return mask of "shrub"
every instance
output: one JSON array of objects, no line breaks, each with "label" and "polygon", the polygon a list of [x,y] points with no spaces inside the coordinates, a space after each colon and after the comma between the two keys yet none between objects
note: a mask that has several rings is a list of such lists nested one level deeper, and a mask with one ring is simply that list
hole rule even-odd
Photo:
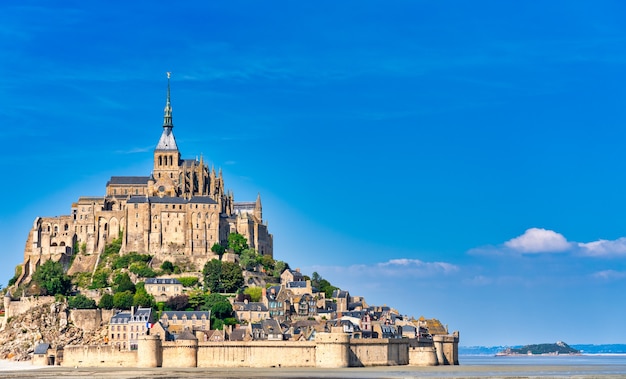
[{"label": "shrub", "polygon": [[193,287],[197,285],[199,281],[200,280],[196,277],[180,277],[178,279],[184,287]]},{"label": "shrub", "polygon": [[77,295],[68,297],[67,301],[68,303],[68,307],[76,309],[96,309],[96,302],[93,300],[82,294]]}]

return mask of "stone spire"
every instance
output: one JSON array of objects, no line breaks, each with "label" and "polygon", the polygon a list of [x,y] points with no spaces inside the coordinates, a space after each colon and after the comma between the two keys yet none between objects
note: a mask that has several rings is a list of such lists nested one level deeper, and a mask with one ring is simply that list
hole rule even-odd
[{"label": "stone spire", "polygon": [[163,132],[159,141],[156,148],[158,150],[178,150],[176,142],[172,131],[173,127],[172,114],[172,110],[170,98],[170,81],[171,73],[169,72],[167,73],[168,81],[167,92],[166,105],[164,109],[164,113]]},{"label": "stone spire", "polygon": [[254,213],[255,217],[257,217],[260,223],[262,220],[262,207],[260,193],[258,193],[255,205]]},{"label": "stone spire", "polygon": [[166,128],[166,127],[173,128],[172,115],[172,110],[170,98],[170,82],[171,72],[167,72],[168,82],[167,88],[167,92],[166,105],[164,109],[164,120],[163,127]]}]

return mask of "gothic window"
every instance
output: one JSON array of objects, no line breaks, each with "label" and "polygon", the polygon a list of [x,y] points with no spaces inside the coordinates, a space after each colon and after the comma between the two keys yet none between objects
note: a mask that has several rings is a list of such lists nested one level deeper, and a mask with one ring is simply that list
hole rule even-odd
[{"label": "gothic window", "polygon": [[169,159],[169,164],[170,166],[173,165],[172,160],[172,156],[170,156]]},{"label": "gothic window", "polygon": [[159,159],[159,166],[163,165],[162,164],[162,158],[160,155],[158,161]]}]

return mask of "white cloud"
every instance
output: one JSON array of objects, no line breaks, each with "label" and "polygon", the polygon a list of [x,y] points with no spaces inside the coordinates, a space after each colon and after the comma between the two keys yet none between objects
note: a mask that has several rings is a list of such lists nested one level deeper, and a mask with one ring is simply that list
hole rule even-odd
[{"label": "white cloud", "polygon": [[504,243],[504,246],[515,251],[523,253],[541,253],[562,252],[572,248],[574,245],[566,240],[566,238],[562,235],[553,231],[540,228],[530,228],[522,235],[512,239]]},{"label": "white cloud", "polygon": [[600,240],[587,243],[578,243],[578,247],[580,248],[583,255],[596,256],[621,256],[626,255],[626,237],[622,237],[615,240]]},{"label": "white cloud", "polygon": [[605,271],[601,271],[593,273],[592,276],[593,278],[603,280],[617,280],[622,279],[626,277],[626,273],[613,270],[603,270]]},{"label": "white cloud", "polygon": [[347,266],[314,266],[312,271],[324,272],[328,272],[332,271],[343,275],[354,276],[367,276],[371,278],[382,277],[392,277],[401,278],[409,274],[412,278],[425,277],[430,277],[440,275],[449,275],[457,272],[461,269],[453,264],[445,262],[425,262],[416,259],[401,258],[397,259],[391,259],[385,262],[381,262],[369,265],[363,264],[358,264]]}]

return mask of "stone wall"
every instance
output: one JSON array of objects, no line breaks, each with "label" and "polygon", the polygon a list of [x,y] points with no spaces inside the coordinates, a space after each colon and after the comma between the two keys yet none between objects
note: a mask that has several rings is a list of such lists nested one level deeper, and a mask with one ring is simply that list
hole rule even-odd
[{"label": "stone wall", "polygon": [[16,316],[20,314],[24,313],[37,306],[45,304],[53,303],[56,299],[52,296],[40,296],[38,297],[22,297],[19,301],[11,300],[5,297],[5,313],[7,318]]},{"label": "stone wall", "polygon": [[[409,346],[408,339],[350,339],[346,333],[318,333],[315,341],[299,341],[197,342],[197,340],[181,340],[173,342],[163,342],[156,336],[144,336],[138,343],[138,351],[127,351],[111,346],[69,346],[65,348],[62,366],[103,367],[164,367],[177,368],[200,367],[307,367],[330,368],[401,365],[430,366],[445,364],[445,360],[454,361],[453,355],[438,362],[439,353],[434,346]],[[455,335],[444,336],[451,341],[446,341],[446,354],[453,353]]]},{"label": "stone wall", "polygon": [[452,335],[437,335],[433,336],[433,340],[435,348],[437,352],[437,358],[440,365],[459,365],[458,354],[459,332],[455,331]]},{"label": "stone wall", "polygon": [[315,342],[306,342],[286,341],[274,342],[260,341],[238,342],[231,341],[229,342],[203,342],[198,344],[198,353],[197,357],[198,367],[312,367],[316,367],[316,346]]},{"label": "stone wall", "polygon": [[78,309],[74,309],[70,311],[70,319],[74,325],[80,328],[85,330],[92,331],[97,329],[101,327],[104,323],[108,323],[111,318],[114,314],[115,310],[95,309],[84,309],[86,310]]},{"label": "stone wall", "polygon": [[137,351],[120,350],[119,348],[108,345],[103,346],[64,346],[62,366],[71,367],[137,367],[138,360]]},{"label": "stone wall", "polygon": [[162,367],[168,367],[185,368],[198,367],[198,344],[197,340],[179,340],[172,342],[162,342]]},{"label": "stone wall", "polygon": [[408,351],[409,343],[407,339],[352,339],[350,342],[350,367],[377,366],[405,365],[409,364],[409,355]]}]

